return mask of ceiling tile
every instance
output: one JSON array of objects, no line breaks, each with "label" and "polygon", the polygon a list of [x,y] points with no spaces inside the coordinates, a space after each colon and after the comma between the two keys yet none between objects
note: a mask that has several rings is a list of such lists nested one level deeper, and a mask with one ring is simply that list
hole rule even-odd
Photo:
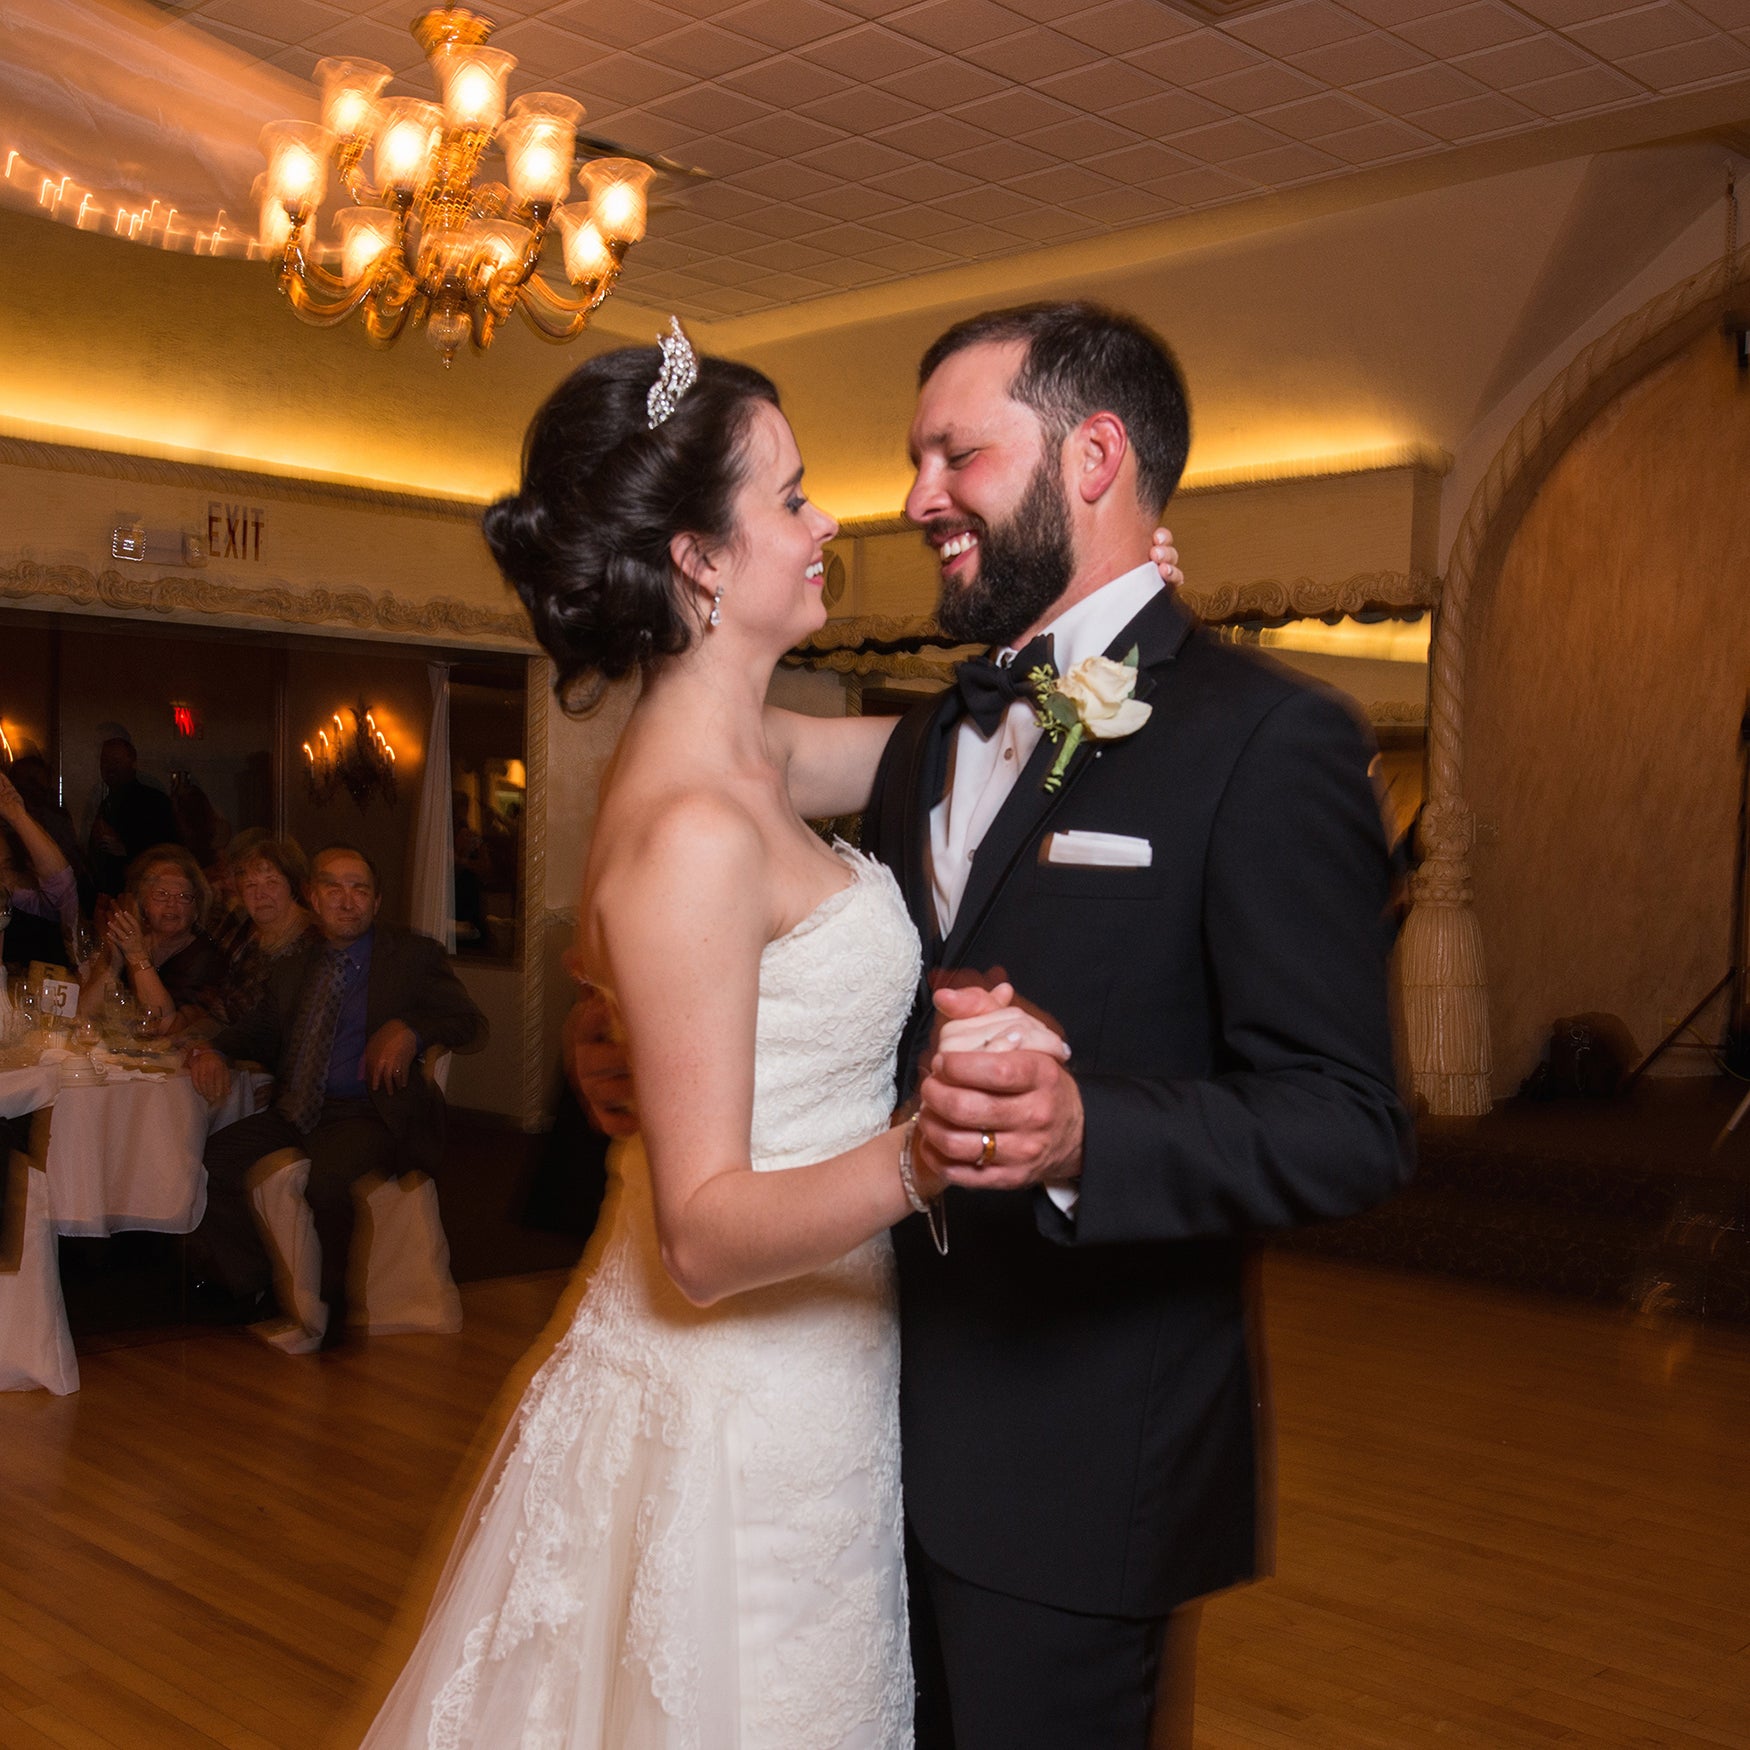
[{"label": "ceiling tile", "polygon": [[913,209],[917,211],[938,211],[956,222],[1002,223],[1037,210],[1037,201],[1006,188],[986,187],[946,198],[931,209]]},{"label": "ceiling tile", "polygon": [[764,307],[764,300],[754,294],[735,287],[727,287],[699,294],[696,301],[703,308],[713,314],[725,317],[739,315]]},{"label": "ceiling tile", "polygon": [[714,220],[732,221],[765,204],[760,197],[727,182],[716,182],[711,184],[691,186],[685,190],[686,204],[690,210]]},{"label": "ceiling tile", "polygon": [[1095,62],[1100,58],[1097,51],[1047,28],[1035,27],[996,42],[968,46],[962,53],[963,59],[1015,81],[1030,84],[1048,79],[1052,75]]},{"label": "ceiling tile", "polygon": [[493,46],[507,50],[518,57],[525,71],[532,67],[559,69],[577,67],[596,58],[599,52],[595,43],[575,33],[559,29],[541,20],[522,20],[505,26],[493,34]]},{"label": "ceiling tile", "polygon": [[347,8],[325,4],[320,0],[242,0],[208,0],[195,16],[202,25],[220,24],[266,38],[281,46],[301,43],[304,39],[347,22],[350,15]]},{"label": "ceiling tile", "polygon": [[1482,95],[1484,90],[1477,82],[1443,64],[1434,63],[1424,67],[1352,87],[1354,97],[1392,115],[1402,116],[1411,112]]},{"label": "ceiling tile", "polygon": [[1274,56],[1289,57],[1355,37],[1358,23],[1353,14],[1326,0],[1294,0],[1291,4],[1264,8],[1237,16],[1223,25],[1224,31]]},{"label": "ceiling tile", "polygon": [[689,75],[623,51],[567,68],[568,83],[596,111],[611,107],[654,106],[654,101],[686,89],[694,83]]},{"label": "ceiling tile", "polygon": [[1450,0],[1344,0],[1345,9],[1370,22],[1394,29],[1406,21],[1423,18],[1447,8]]},{"label": "ceiling tile", "polygon": [[[542,21],[618,47],[637,47],[652,38],[669,32],[690,22],[685,13],[650,0],[569,0],[561,5],[542,5],[537,10]],[[496,45],[505,33],[495,33],[493,40]]]},{"label": "ceiling tile", "polygon": [[1010,186],[1017,192],[1034,199],[1057,204],[1072,204],[1097,193],[1108,192],[1117,185],[1080,166],[1059,165],[1050,169],[1036,172],[1016,179]]},{"label": "ceiling tile", "polygon": [[814,264],[831,259],[829,252],[794,241],[779,240],[744,253],[744,258],[772,271],[805,272]]},{"label": "ceiling tile", "polygon": [[[897,273],[909,273],[929,271],[954,265],[955,256],[919,243],[901,241],[890,243],[886,248],[867,257],[868,261]],[[1012,240],[1004,239],[1012,245]]]},{"label": "ceiling tile", "polygon": [[1234,199],[1255,192],[1258,185],[1247,178],[1208,166],[1183,172],[1151,185],[1150,191],[1189,206],[1208,204]]},{"label": "ceiling tile", "polygon": [[1340,93],[1328,92],[1280,108],[1260,113],[1258,119],[1280,133],[1301,141],[1311,140],[1345,129],[1367,124],[1379,119],[1376,112]]},{"label": "ceiling tile", "polygon": [[1446,58],[1511,42],[1536,33],[1538,26],[1523,14],[1494,0],[1480,0],[1476,3],[1401,24],[1399,34],[1429,52]]},{"label": "ceiling tile", "polygon": [[1129,130],[1091,116],[1083,116],[1072,122],[1061,123],[1020,136],[1022,143],[1061,159],[1077,161],[1139,143],[1137,135]]},{"label": "ceiling tile", "polygon": [[1109,58],[1038,82],[1032,89],[1089,113],[1104,114],[1125,103],[1134,102],[1169,89],[1159,80],[1124,61]]},{"label": "ceiling tile", "polygon": [[747,247],[756,247],[768,240],[738,224],[723,222],[713,222],[699,228],[689,235],[689,245],[706,251],[711,256],[727,256]]},{"label": "ceiling tile", "polygon": [[769,107],[743,95],[706,83],[693,83],[681,91],[646,106],[649,112],[699,132],[721,133],[772,113]]},{"label": "ceiling tile", "polygon": [[923,3],[892,14],[887,20],[889,27],[938,50],[956,54],[973,45],[1009,36],[1030,28],[1031,20],[990,0],[927,0]]},{"label": "ceiling tile", "polygon": [[926,163],[918,163],[903,170],[868,179],[871,186],[904,200],[931,201],[975,187],[975,179],[945,166]]},{"label": "ceiling tile", "polygon": [[432,89],[425,56],[409,33],[382,20],[368,17],[349,17],[304,39],[303,46],[320,56],[343,56],[371,58],[389,66],[399,74],[405,70],[418,70],[420,95],[425,95]]},{"label": "ceiling tile", "polygon": [[1086,159],[1086,167],[1119,183],[1132,185],[1163,177],[1194,166],[1194,162],[1184,154],[1154,141],[1148,141],[1112,153]]},{"label": "ceiling tile", "polygon": [[1081,199],[1075,204],[1079,212],[1104,224],[1120,227],[1130,226],[1166,216],[1168,210],[1159,196],[1131,188],[1118,188]]},{"label": "ceiling tile", "polygon": [[1519,0],[1520,8],[1535,20],[1559,30],[1572,24],[1589,20],[1613,10],[1613,0]]},{"label": "ceiling tile", "polygon": [[1427,56],[1398,37],[1375,31],[1348,41],[1292,57],[1293,64],[1300,70],[1330,86],[1342,86],[1404,70],[1412,66],[1426,64]]},{"label": "ceiling tile", "polygon": [[748,267],[739,258],[711,257],[690,270],[693,277],[707,285],[730,285],[740,283],[748,277]]},{"label": "ceiling tile", "polygon": [[1275,62],[1267,62],[1201,83],[1195,87],[1197,93],[1237,113],[1248,113],[1318,93],[1321,88],[1318,82]]},{"label": "ceiling tile", "polygon": [[868,24],[797,51],[807,59],[829,67],[856,80],[881,80],[932,59],[930,51],[920,44],[878,25]]},{"label": "ceiling tile", "polygon": [[828,285],[815,279],[797,274],[770,274],[751,284],[751,288],[770,304],[797,302],[810,297],[822,295],[833,289]]},{"label": "ceiling tile", "polygon": [[770,162],[768,155],[753,148],[722,138],[705,137],[698,140],[690,151],[695,165],[714,177],[726,177]]},{"label": "ceiling tile", "polygon": [[813,276],[844,290],[854,289],[881,282],[886,276],[884,271],[873,263],[858,259],[846,259],[824,263],[814,271]]},{"label": "ceiling tile", "polygon": [[893,242],[891,237],[881,232],[855,224],[844,224],[826,227],[812,234],[811,241],[815,246],[833,255],[863,258]]},{"label": "ceiling tile", "polygon": [[777,240],[795,239],[820,229],[820,216],[787,200],[775,200],[770,206],[749,215],[741,222],[749,229]]},{"label": "ceiling tile", "polygon": [[729,72],[765,58],[770,50],[764,45],[709,24],[691,22],[681,29],[650,40],[642,46],[651,58],[708,77]]},{"label": "ceiling tile", "polygon": [[1454,63],[1466,73],[1497,89],[1509,88],[1566,73],[1587,65],[1586,56],[1573,45],[1545,32],[1539,36],[1460,58]]},{"label": "ceiling tile", "polygon": [[1750,28],[1750,0],[1689,0],[1691,9],[1722,28],[1736,31]]},{"label": "ceiling tile", "polygon": [[1641,88],[1621,73],[1604,67],[1585,67],[1557,77],[1514,88],[1512,95],[1542,115],[1551,118],[1579,113],[1637,96]]},{"label": "ceiling tile", "polygon": [[1231,159],[1283,145],[1282,136],[1248,118],[1232,117],[1227,120],[1171,136],[1171,142],[1176,149],[1204,163],[1222,163]]},{"label": "ceiling tile", "polygon": [[[966,224],[987,222],[988,214],[954,214],[926,205],[900,208],[892,212],[875,216],[867,221],[868,228],[901,239],[916,241],[941,236],[959,229]],[[1024,209],[1030,204],[1004,190],[987,190],[980,193],[1000,195],[1019,202]]]},{"label": "ceiling tile", "polygon": [[1407,118],[1417,127],[1449,142],[1469,139],[1527,125],[1537,119],[1534,113],[1503,94],[1488,91],[1481,95],[1419,112]]},{"label": "ceiling tile", "polygon": [[1435,142],[1427,135],[1403,122],[1394,119],[1380,121],[1324,136],[1317,141],[1319,147],[1353,164],[1378,162],[1426,149]]},{"label": "ceiling tile", "polygon": [[1070,105],[1025,88],[1014,88],[1010,93],[965,104],[952,111],[955,116],[994,133],[1012,136],[1075,118],[1079,112]]},{"label": "ceiling tile", "polygon": [[1199,30],[1168,42],[1128,55],[1128,60],[1171,85],[1185,87],[1260,64],[1265,58],[1255,50],[1214,30]]},{"label": "ceiling tile", "polygon": [[1033,171],[1050,169],[1058,160],[1054,156],[1014,141],[998,141],[986,146],[973,149],[944,162],[949,167],[979,182],[1007,181]]},{"label": "ceiling tile", "polygon": [[1264,186],[1284,186],[1343,169],[1342,161],[1311,146],[1293,143],[1231,161],[1227,167],[1232,173],[1245,176]]},{"label": "ceiling tile", "polygon": [[1087,0],[1003,0],[1009,10],[1019,13],[1035,22],[1048,23],[1076,14],[1084,9]]},{"label": "ceiling tile", "polygon": [[775,48],[790,49],[859,24],[857,15],[820,0],[751,0],[750,4],[711,14],[720,24],[744,36]]},{"label": "ceiling tile", "polygon": [[734,185],[775,201],[791,202],[841,187],[839,179],[797,163],[782,160],[742,172],[737,178]]},{"label": "ceiling tile", "polygon": [[800,106],[800,113],[843,130],[863,134],[873,134],[884,128],[928,114],[922,106],[874,86],[854,85],[845,90]]},{"label": "ceiling tile", "polygon": [[854,88],[854,82],[844,75],[812,62],[787,55],[722,76],[720,83],[778,107],[793,108]]},{"label": "ceiling tile", "polygon": [[1011,89],[1008,81],[993,73],[965,62],[940,57],[880,80],[881,88],[916,102],[927,108],[946,111],[977,99],[1001,95]]},{"label": "ceiling tile", "polygon": [[1113,56],[1148,47],[1174,37],[1191,33],[1196,28],[1191,21],[1150,0],[1110,0],[1106,3],[1068,14],[1057,20],[1057,29]]},{"label": "ceiling tile", "polygon": [[[1057,244],[1095,233],[1101,228],[1096,221],[1079,213],[1052,206],[1040,206],[1030,215],[1023,215],[1007,222],[1005,228],[1035,243]],[[1156,197],[1164,217],[1173,209],[1173,204],[1162,197]]]},{"label": "ceiling tile", "polygon": [[998,138],[990,130],[950,116],[926,115],[879,132],[874,137],[884,144],[919,157],[946,161],[956,153],[992,143]]},{"label": "ceiling tile", "polygon": [[1657,3],[1569,27],[1568,35],[1599,56],[1612,61],[1717,35],[1712,26],[1680,6],[1661,0]]},{"label": "ceiling tile", "polygon": [[834,183],[830,188],[799,197],[802,205],[815,212],[833,219],[848,221],[866,220],[891,211],[904,209],[907,204],[896,196],[884,193],[867,185]]},{"label": "ceiling tile", "polygon": [[804,154],[800,161],[827,173],[855,181],[872,180],[881,175],[909,169],[916,161],[912,156],[868,140],[849,138]]},{"label": "ceiling tile", "polygon": [[[696,140],[697,136],[673,122],[641,110],[622,110],[600,125],[617,144],[642,152],[673,155],[681,151],[682,143]],[[700,148],[716,144],[713,140],[699,139]]]},{"label": "ceiling tile", "polygon": [[1110,112],[1110,119],[1138,134],[1150,137],[1164,137],[1193,126],[1225,119],[1227,111],[1203,97],[1187,92],[1164,88],[1157,96],[1119,107]]},{"label": "ceiling tile", "polygon": [[801,158],[807,153],[845,140],[847,136],[840,130],[828,127],[808,117],[781,111],[771,111],[726,133],[725,138],[778,158]]},{"label": "ceiling tile", "polygon": [[1621,69],[1655,90],[1669,92],[1691,85],[1738,76],[1750,69],[1750,50],[1727,36],[1716,35],[1706,40],[1687,43],[1623,59]]}]

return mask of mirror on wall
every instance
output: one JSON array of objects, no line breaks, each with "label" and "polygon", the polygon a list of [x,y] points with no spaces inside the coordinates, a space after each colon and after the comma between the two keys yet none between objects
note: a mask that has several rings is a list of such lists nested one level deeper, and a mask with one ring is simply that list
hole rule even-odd
[{"label": "mirror on wall", "polygon": [[450,726],[457,955],[465,958],[503,963],[515,960],[518,942],[523,828],[527,786],[525,731],[527,663],[515,658],[457,664],[450,675]]}]

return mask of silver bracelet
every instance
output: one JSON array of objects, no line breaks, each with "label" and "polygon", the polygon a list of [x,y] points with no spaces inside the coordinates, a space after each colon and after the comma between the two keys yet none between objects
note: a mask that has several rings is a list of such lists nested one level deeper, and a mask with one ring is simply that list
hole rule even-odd
[{"label": "silver bracelet", "polygon": [[905,1126],[899,1153],[899,1176],[908,1201],[915,1212],[924,1216],[929,1227],[932,1240],[939,1254],[945,1256],[948,1250],[946,1219],[942,1199],[928,1200],[923,1197],[917,1185],[913,1159],[914,1144],[921,1113],[914,1113]]}]

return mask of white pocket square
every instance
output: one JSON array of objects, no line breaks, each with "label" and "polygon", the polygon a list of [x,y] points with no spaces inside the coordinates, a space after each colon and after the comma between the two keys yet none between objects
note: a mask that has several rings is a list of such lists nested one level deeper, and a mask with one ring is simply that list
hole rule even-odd
[{"label": "white pocket square", "polygon": [[1120,868],[1146,868],[1152,866],[1152,845],[1148,839],[1124,835],[1089,831],[1053,832],[1045,841],[1043,861],[1053,865]]}]

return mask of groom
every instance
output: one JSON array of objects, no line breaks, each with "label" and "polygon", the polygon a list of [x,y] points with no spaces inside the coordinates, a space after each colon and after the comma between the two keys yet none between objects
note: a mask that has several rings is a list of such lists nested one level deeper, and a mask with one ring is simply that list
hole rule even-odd
[{"label": "groom", "polygon": [[[924,943],[928,980],[903,1049],[899,1084],[921,1097],[918,1144],[946,1166],[948,1253],[939,1256],[921,1218],[896,1229],[903,1348],[901,1417],[920,1750],[1147,1750],[1189,1700],[1165,1651],[1177,1607],[1257,1572],[1260,1447],[1243,1273],[1255,1234],[1358,1211],[1392,1192],[1410,1172],[1410,1124],[1395,1087],[1386,989],[1388,866],[1365,732],[1336,696],[1204,634],[1147,561],[1151,531],[1185,464],[1189,421],[1179,372],[1159,340],[1134,320],[1082,303],[997,311],[956,325],[924,355],[911,445],[918,476],[906,508],[941,559],[940,625],[994,650],[894,730],[863,825],[863,844],[896,871]],[[1137,726],[1115,738],[1084,734],[1050,784],[1065,747],[1036,724],[1028,673],[1134,652]],[[929,1052],[934,1018],[978,1015],[1000,977],[1061,1028],[1074,1054]],[[587,1024],[570,1032],[572,1069],[607,1129],[630,1096],[622,1048],[590,1044]]]},{"label": "groom", "polygon": [[[1060,1027],[1074,1054],[957,1052],[928,1062],[931,1006],[920,1000],[900,1078],[921,1097],[919,1144],[947,1167],[947,1255],[939,1256],[921,1219],[896,1229],[902,1332],[902,1422],[920,1750],[1143,1750],[1175,1708],[1161,1652],[1175,1607],[1257,1572],[1259,1384],[1252,1369],[1243,1275],[1255,1234],[1359,1211],[1400,1186],[1411,1168],[1411,1128],[1395,1084],[1387,995],[1388,864],[1365,732],[1337,697],[1201,632],[1148,561],[1150,534],[1182,471],[1189,438],[1184,388],[1167,349],[1140,323],[1085,303],[1058,303],[984,314],[954,326],[925,353],[910,446],[918,475],[905,509],[940,557],[942,629],[997,653],[904,719],[888,745],[862,839],[901,879],[945,1016],[977,1013],[981,986],[1001,976]],[[1138,727],[1108,739],[1086,732],[1072,753],[1037,725],[1027,673],[1134,653]]]}]

